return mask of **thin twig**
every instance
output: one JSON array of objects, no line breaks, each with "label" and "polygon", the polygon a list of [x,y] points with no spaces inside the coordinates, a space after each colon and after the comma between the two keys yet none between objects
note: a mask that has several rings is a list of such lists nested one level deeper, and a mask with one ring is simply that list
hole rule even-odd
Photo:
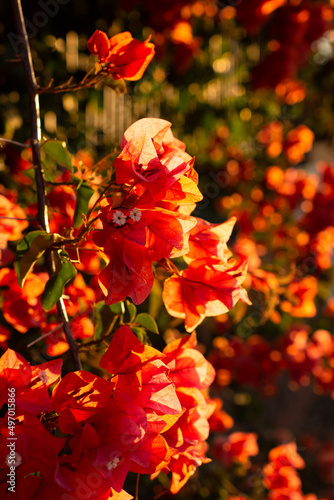
[{"label": "thin twig", "polygon": [[31,218],[20,218],[14,217],[0,216],[0,219],[5,219],[21,221],[28,221],[35,220],[37,219]]},{"label": "thin twig", "polygon": [[21,143],[19,142],[4,138],[1,137],[0,140],[0,145],[2,142],[10,144],[15,145],[22,148],[29,148],[32,146],[29,144]]},{"label": "thin twig", "polygon": [[105,74],[101,75],[93,75],[95,76],[86,80],[84,79],[78,83],[70,85],[66,84],[60,85],[56,87],[52,87],[48,86],[43,88],[39,87],[37,90],[38,94],[52,93],[52,94],[76,91],[89,88],[95,87],[105,79]]},{"label": "thin twig", "polygon": [[[38,209],[37,218],[41,226],[45,231],[50,232],[48,216],[48,211],[45,192],[45,186],[42,166],[40,153],[41,139],[42,141],[38,88],[36,81],[28,38],[22,9],[21,0],[12,0],[13,9],[17,32],[21,41],[21,58],[27,83],[30,106],[31,130],[31,143],[33,163],[35,168],[35,177],[36,181]],[[58,314],[63,325],[65,336],[70,348],[76,371],[81,369],[81,364],[79,356],[78,346],[72,334],[64,302],[60,299],[57,304]],[[55,272],[55,264],[52,250],[48,256],[47,261],[48,271],[50,278]]]},{"label": "thin twig", "polygon": [[47,337],[51,335],[59,330],[63,327],[63,325],[62,323],[50,331],[48,333],[44,334],[33,341],[27,345],[27,348],[29,348],[41,340],[42,340]]}]

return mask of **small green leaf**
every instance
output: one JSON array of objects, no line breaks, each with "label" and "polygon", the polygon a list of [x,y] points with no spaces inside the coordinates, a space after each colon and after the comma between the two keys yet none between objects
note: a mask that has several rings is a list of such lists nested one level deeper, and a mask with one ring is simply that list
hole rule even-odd
[{"label": "small green leaf", "polygon": [[145,343],[147,337],[146,332],[143,328],[137,327],[132,327],[131,329],[132,331],[142,343]]},{"label": "small green leaf", "polygon": [[120,302],[113,304],[109,306],[110,309],[114,314],[119,316],[124,315],[125,311],[124,303],[123,302]]},{"label": "small green leaf", "polygon": [[71,279],[75,277],[77,273],[76,269],[70,261],[66,259],[66,252],[62,251],[60,254],[60,265],[57,265],[58,269],[57,273],[48,280],[45,286],[45,288],[41,296],[41,304],[45,311],[51,310],[61,297],[65,286]]},{"label": "small green leaf", "polygon": [[66,143],[58,140],[51,140],[44,143],[41,148],[46,154],[49,157],[53,160],[58,164],[64,167],[66,167],[72,170],[72,158],[69,152],[66,147]]},{"label": "small green leaf", "polygon": [[[96,306],[94,310],[95,322],[95,335],[97,339],[98,339],[110,332],[110,328],[113,326],[115,319],[120,315],[114,313],[111,306],[106,305],[103,301],[95,305]],[[118,303],[121,304],[123,303]]]},{"label": "small green leaf", "polygon": [[60,235],[48,233],[45,231],[32,231],[23,237],[17,246],[15,266],[19,286],[22,288],[26,278],[29,273],[38,259],[42,256],[46,249],[50,247],[53,243],[61,239]]},{"label": "small green leaf", "polygon": [[154,333],[159,334],[158,326],[153,318],[153,317],[146,313],[141,313],[135,318],[135,322],[142,326],[147,330]]},{"label": "small green leaf", "polygon": [[74,215],[73,219],[73,223],[74,227],[80,227],[82,224],[82,215],[87,213],[89,201],[91,197],[94,193],[94,191],[91,187],[88,182],[84,180],[80,185],[77,190],[77,197]]},{"label": "small green leaf", "polygon": [[134,319],[136,316],[137,311],[136,307],[133,303],[128,300],[126,300],[126,306],[130,316],[130,323],[134,321]]}]

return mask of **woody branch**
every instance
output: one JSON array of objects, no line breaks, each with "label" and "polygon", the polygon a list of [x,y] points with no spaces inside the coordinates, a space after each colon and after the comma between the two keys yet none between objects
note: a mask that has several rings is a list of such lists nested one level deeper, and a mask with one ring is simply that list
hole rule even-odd
[{"label": "woody branch", "polygon": [[[48,216],[48,211],[45,193],[45,185],[40,153],[41,132],[40,113],[38,87],[36,81],[30,48],[22,9],[21,0],[12,0],[12,4],[17,32],[21,41],[20,52],[26,80],[28,91],[30,107],[31,133],[31,141],[32,157],[35,170],[35,176],[37,192],[37,197],[38,209],[37,218],[40,225],[45,231],[50,232]],[[79,356],[78,346],[72,334],[64,302],[62,298],[57,302],[57,308],[58,314],[62,323],[67,342],[68,342],[76,370],[81,369],[81,364]],[[47,261],[49,277],[55,273],[55,265],[52,251]]]}]

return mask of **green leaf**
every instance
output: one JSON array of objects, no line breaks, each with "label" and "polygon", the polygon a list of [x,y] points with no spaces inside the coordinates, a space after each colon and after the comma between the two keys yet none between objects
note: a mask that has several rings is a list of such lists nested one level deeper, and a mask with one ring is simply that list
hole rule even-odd
[{"label": "green leaf", "polygon": [[147,330],[154,333],[159,334],[158,326],[153,318],[153,317],[146,313],[141,313],[135,318],[135,322],[142,326]]},{"label": "green leaf", "polygon": [[32,231],[23,237],[17,246],[15,266],[19,286],[22,288],[26,278],[29,273],[38,259],[42,256],[46,249],[50,247],[53,243],[60,240],[61,236],[57,234],[52,234],[45,231]]},{"label": "green leaf", "polygon": [[132,327],[131,329],[132,331],[142,343],[145,343],[147,337],[146,332],[143,328],[137,327]]},{"label": "green leaf", "polygon": [[126,306],[130,316],[130,323],[134,321],[134,319],[136,316],[137,311],[136,307],[133,303],[128,300],[126,300]]},{"label": "green leaf", "polygon": [[120,302],[113,304],[109,306],[110,309],[114,314],[119,316],[124,315],[125,311],[124,303],[123,302]]},{"label": "green leaf", "polygon": [[69,281],[76,276],[77,270],[70,261],[65,258],[68,255],[63,250],[60,254],[60,261],[56,274],[49,279],[46,284],[43,292],[41,296],[41,304],[45,311],[51,310],[61,297],[63,293],[64,288]]},{"label": "green leaf", "polygon": [[66,167],[72,170],[72,158],[69,152],[66,147],[66,143],[58,140],[51,140],[44,143],[41,147],[48,157],[49,157],[61,166]]},{"label": "green leaf", "polygon": [[74,227],[80,227],[82,224],[82,215],[87,213],[89,201],[91,197],[94,193],[94,191],[91,187],[88,182],[84,180],[80,185],[77,190],[77,197],[75,210],[73,219],[73,223]]},{"label": "green leaf", "polygon": [[[95,335],[97,339],[101,337],[110,332],[110,328],[114,323],[115,318],[121,315],[120,310],[121,312],[121,308],[119,308],[117,313],[113,312],[116,308],[115,307],[113,311],[113,306],[108,306],[102,301],[97,304],[94,310],[95,322]],[[114,305],[124,304],[121,302]]]}]

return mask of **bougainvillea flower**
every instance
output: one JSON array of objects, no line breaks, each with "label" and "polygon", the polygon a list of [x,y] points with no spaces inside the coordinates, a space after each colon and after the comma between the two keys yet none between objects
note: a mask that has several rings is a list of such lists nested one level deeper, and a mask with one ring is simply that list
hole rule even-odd
[{"label": "bougainvillea flower", "polygon": [[135,81],[140,79],[154,55],[154,44],[149,42],[150,37],[144,42],[133,39],[131,33],[127,32],[123,32],[108,39],[107,34],[97,29],[88,42],[88,48],[91,53],[99,57],[99,62],[107,67],[107,72],[111,74],[114,79],[122,79]]},{"label": "bougainvillea flower", "polygon": [[188,171],[191,169],[193,162],[192,158],[184,151],[183,143],[175,139],[170,129],[171,123],[165,120],[154,118],[144,118],[131,125],[124,134],[121,142],[122,152],[114,161],[114,166],[116,169],[116,183],[123,184],[133,185],[138,183],[149,190],[154,199],[161,199],[166,195],[166,191]]},{"label": "bougainvillea flower", "polygon": [[171,370],[169,376],[174,383],[176,387],[188,387],[201,389],[205,389],[209,387],[215,378],[215,371],[213,367],[198,350],[195,349],[197,342],[195,333],[192,333],[190,337],[183,337],[182,339],[176,340],[167,345],[164,350],[163,353],[167,355],[168,359],[175,362],[175,366]]},{"label": "bougainvillea flower", "polygon": [[115,332],[107,350],[102,357],[100,362],[100,366],[108,371],[112,374],[120,374],[131,373],[142,369],[143,364],[153,360],[166,358],[163,354],[157,350],[149,346],[143,345],[133,333],[128,326],[123,326]]},{"label": "bougainvillea flower", "polygon": [[10,349],[8,349],[0,359],[0,408],[7,401],[8,395],[6,388],[15,388],[15,402],[17,414],[38,413],[42,411],[48,411],[50,408],[50,399],[48,391],[48,387],[52,385],[59,378],[63,361],[59,359],[32,367],[21,355]]},{"label": "bougainvillea flower", "polygon": [[297,452],[297,447],[295,442],[289,442],[291,443],[284,444],[276,447],[270,450],[269,455],[269,461],[274,462],[279,466],[290,466],[296,468],[305,468],[305,463],[301,456]]},{"label": "bougainvillea flower", "polygon": [[253,433],[234,432],[227,437],[216,437],[213,444],[215,457],[222,462],[225,466],[229,467],[235,462],[242,464],[246,468],[250,466],[249,457],[257,455],[259,451],[257,443],[257,435]]},{"label": "bougainvillea flower", "polygon": [[[150,292],[153,284],[152,261],[184,254],[188,248],[189,231],[196,225],[196,219],[190,216],[158,207],[154,208],[144,208],[152,203],[152,197],[144,194],[141,198],[132,195],[124,200],[122,205],[114,209],[107,200],[100,211],[100,218],[103,224],[103,229],[95,232],[92,238],[95,244],[100,247],[109,259],[109,263],[97,277],[105,297],[106,304],[121,301],[128,295],[136,305],[144,301]],[[133,204],[131,209],[126,207],[132,199]],[[148,197],[149,201],[145,201]]]},{"label": "bougainvillea flower", "polygon": [[41,305],[39,298],[44,289],[48,274],[44,273],[37,274],[29,273],[22,289],[19,287],[15,271],[3,267],[0,271],[0,286],[9,287],[3,292],[5,299],[3,310],[5,320],[21,333],[25,333],[29,328],[36,327],[42,327],[45,323],[45,313]]},{"label": "bougainvillea flower", "polygon": [[163,295],[163,300],[167,310],[172,316],[185,319],[185,329],[190,332],[195,329],[203,320],[207,316],[215,316],[227,312],[240,300],[246,303],[250,303],[246,292],[241,286],[245,278],[247,269],[247,261],[242,261],[237,264],[235,263],[219,264],[215,259],[204,261],[200,261],[192,262],[186,270],[177,275],[173,276],[165,281]]},{"label": "bougainvillea flower", "polygon": [[146,435],[146,439],[141,444],[141,448],[146,447],[146,453],[149,458],[147,465],[140,465],[136,459],[138,455],[138,452],[134,452],[132,455],[132,462],[130,466],[130,471],[141,474],[152,474],[160,472],[161,470],[169,464],[171,455],[170,449],[167,443],[162,435],[148,432]]},{"label": "bougainvillea flower", "polygon": [[[156,260],[169,257],[174,250],[181,251],[187,244],[190,230],[196,225],[196,219],[188,215],[156,206],[152,202],[151,196],[144,195],[140,197],[130,196],[125,199],[120,207],[114,208],[106,201],[100,212],[100,219],[103,224],[103,230],[93,235],[93,239],[96,244],[105,248],[107,247],[106,241],[115,235],[120,234],[130,241],[148,248],[152,260]],[[131,201],[132,206],[131,210],[127,207]],[[108,251],[104,250],[107,255]]]},{"label": "bougainvillea flower", "polygon": [[233,427],[234,423],[232,417],[222,410],[223,403],[220,398],[214,398],[209,401],[215,403],[215,408],[213,413],[209,419],[210,431],[225,431]]},{"label": "bougainvillea flower", "polygon": [[292,130],[288,132],[285,141],[284,148],[284,152],[288,160],[292,164],[297,164],[301,162],[304,158],[306,152],[308,152],[312,149],[314,138],[314,134],[306,125],[300,125]]},{"label": "bougainvillea flower", "polygon": [[301,487],[301,481],[297,473],[293,467],[289,466],[284,466],[278,467],[275,462],[270,462],[272,463],[267,464],[263,469],[264,476],[263,483],[266,488],[270,490],[279,490],[283,489],[290,491],[299,490]]},{"label": "bougainvillea flower", "polygon": [[270,158],[274,158],[280,155],[282,151],[283,147],[283,127],[281,122],[277,121],[272,121],[261,128],[257,135],[257,139],[259,143],[265,147],[266,153]]},{"label": "bougainvillea flower", "polygon": [[307,497],[302,496],[301,485],[301,481],[295,469],[296,468],[302,468],[306,465],[303,460],[297,452],[296,444],[293,442],[281,445],[271,450],[269,454],[269,458],[270,462],[263,468],[263,483],[266,488],[270,490],[268,499],[273,500],[283,499],[290,500],[301,500]]},{"label": "bougainvillea flower", "polygon": [[202,200],[203,196],[198,189],[197,184],[193,179],[188,177],[187,175],[183,175],[180,179],[176,181],[168,188],[166,193],[164,197],[164,201],[165,201],[179,205],[190,204],[196,203]]},{"label": "bougainvillea flower", "polygon": [[316,313],[316,307],[314,301],[314,299],[318,291],[318,284],[317,279],[313,276],[307,276],[299,281],[296,281],[290,283],[285,292],[285,300],[282,301],[280,305],[281,309],[295,317],[313,317]]},{"label": "bougainvillea flower", "polygon": [[[38,473],[48,485],[56,487],[54,475],[59,463],[58,453],[62,450],[66,441],[65,437],[56,437],[45,429],[44,425],[33,415],[26,415],[20,421],[16,421],[15,432],[15,466],[16,486],[18,490],[24,490],[27,475]],[[7,419],[2,419],[0,426],[0,468],[6,479],[9,469],[6,459],[9,449],[6,445],[8,444],[7,437],[9,438],[8,431]],[[26,498],[25,493],[21,497],[8,491],[8,499],[12,494],[14,498]],[[32,496],[27,498],[30,500],[41,497]],[[3,477],[0,481],[2,483]]]},{"label": "bougainvillea flower", "polygon": [[233,217],[222,224],[213,224],[201,219],[197,218],[197,224],[191,231],[189,239],[189,251],[185,257],[185,262],[190,262],[193,260],[197,260],[209,258],[216,258],[223,263],[226,263],[228,258],[230,258],[232,254],[227,247],[227,242],[230,238],[234,226],[237,218]]},{"label": "bougainvillea flower", "polygon": [[65,375],[58,385],[54,388],[51,401],[51,409],[60,413],[60,426],[63,431],[71,433],[73,429],[77,427],[76,423],[80,423],[103,410],[110,400],[111,395],[114,389],[114,384],[102,379],[91,373],[82,370],[79,372],[71,372]]},{"label": "bougainvillea flower", "polygon": [[152,260],[146,247],[141,245],[136,244],[132,241],[123,237],[123,235],[117,231],[109,232],[107,240],[101,241],[101,236],[104,240],[106,234],[102,235],[102,231],[93,235],[94,242],[99,246],[104,246],[104,251],[110,260],[108,264],[101,272],[98,276],[98,281],[105,297],[104,299],[107,304],[115,303],[124,300],[128,295],[136,305],[143,302],[149,294],[152,288],[154,279],[152,268]]},{"label": "bougainvillea flower", "polygon": [[169,469],[172,473],[172,483],[170,489],[171,493],[176,494],[184,485],[202,463],[208,463],[212,460],[206,457],[205,458],[206,447],[206,443],[201,442],[194,446],[188,447],[187,451],[172,456],[169,466]]},{"label": "bougainvillea flower", "polygon": [[0,255],[2,250],[6,249],[8,241],[13,241],[17,240],[22,237],[22,231],[28,227],[29,223],[26,219],[26,215],[24,211],[17,205],[11,201],[4,195],[0,194]]}]

